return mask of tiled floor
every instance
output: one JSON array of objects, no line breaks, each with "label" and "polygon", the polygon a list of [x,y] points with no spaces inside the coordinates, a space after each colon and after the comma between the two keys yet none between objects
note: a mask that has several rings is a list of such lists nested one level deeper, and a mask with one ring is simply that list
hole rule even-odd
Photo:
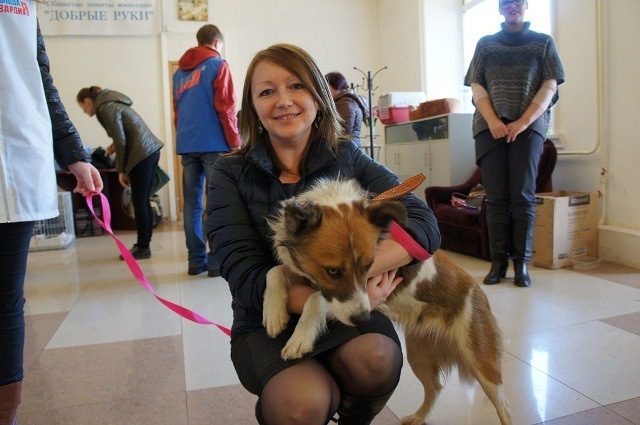
[{"label": "tiled floor", "polygon": [[[119,252],[110,236],[79,238],[72,247],[62,250],[30,253],[26,286],[27,338],[23,402],[19,411],[20,425],[97,424],[159,425],[254,424],[253,409],[255,398],[239,385],[229,358],[229,338],[216,327],[192,323],[169,311],[137,282],[118,256]],[[508,281],[496,286],[483,286],[505,335],[504,375],[505,387],[515,425],[640,425],[640,270],[607,264],[586,273],[572,269],[551,270],[530,267],[534,284],[528,289],[517,288]],[[187,275],[183,230],[176,224],[165,223],[156,230],[152,244],[153,258],[139,263],[158,295],[193,310],[212,321],[231,326],[230,296],[224,279]],[[498,424],[497,415],[478,385],[470,387],[461,386],[453,374],[430,415],[429,425]],[[398,419],[413,412],[421,402],[422,388],[406,364],[400,385],[374,425],[399,424]],[[453,253],[448,254],[479,282],[488,269],[488,262]],[[133,232],[117,232],[127,247],[135,241]]]}]

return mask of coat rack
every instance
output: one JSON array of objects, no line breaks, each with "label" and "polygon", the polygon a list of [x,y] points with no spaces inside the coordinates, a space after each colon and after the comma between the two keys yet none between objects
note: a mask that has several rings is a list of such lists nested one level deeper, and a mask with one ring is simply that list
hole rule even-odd
[{"label": "coat rack", "polygon": [[375,160],[374,145],[375,134],[374,124],[373,107],[372,103],[373,93],[377,88],[373,89],[373,80],[377,74],[386,69],[387,69],[387,65],[377,71],[372,75],[372,71],[368,71],[365,75],[365,72],[356,67],[353,68],[362,73],[366,80],[366,87],[362,86],[363,90],[367,91],[368,95],[369,118],[370,142],[370,154],[371,158]]}]

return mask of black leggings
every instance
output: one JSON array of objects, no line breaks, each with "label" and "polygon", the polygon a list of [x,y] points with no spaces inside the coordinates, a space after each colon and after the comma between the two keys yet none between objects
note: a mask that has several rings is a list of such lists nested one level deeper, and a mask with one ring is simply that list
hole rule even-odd
[{"label": "black leggings", "polygon": [[137,245],[141,248],[149,248],[153,229],[153,213],[150,202],[151,190],[155,167],[157,166],[160,156],[160,151],[158,150],[134,166],[128,174],[131,188],[131,198],[134,210],[137,233]]},{"label": "black leggings", "polygon": [[23,355],[25,336],[24,303],[24,283],[26,271],[28,251],[35,222],[0,223],[0,385],[6,385],[21,381],[23,377]]}]

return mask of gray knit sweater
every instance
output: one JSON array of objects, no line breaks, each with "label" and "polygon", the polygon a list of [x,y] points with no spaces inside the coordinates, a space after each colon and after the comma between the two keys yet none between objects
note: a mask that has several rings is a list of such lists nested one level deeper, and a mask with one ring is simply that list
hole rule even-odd
[{"label": "gray knit sweater", "polygon": [[[550,35],[529,30],[530,22],[525,22],[524,28],[518,32],[508,32],[503,22],[501,31],[495,34],[482,37],[477,44],[475,52],[464,81],[465,85],[469,86],[473,83],[479,84],[487,90],[497,116],[512,121],[517,120],[527,108],[545,80],[556,79],[559,86],[564,80],[564,70],[553,39]],[[558,93],[556,93],[546,111],[528,127],[546,138],[550,115],[550,108],[558,101]],[[490,127],[480,113],[476,109],[473,121],[473,137]]]}]

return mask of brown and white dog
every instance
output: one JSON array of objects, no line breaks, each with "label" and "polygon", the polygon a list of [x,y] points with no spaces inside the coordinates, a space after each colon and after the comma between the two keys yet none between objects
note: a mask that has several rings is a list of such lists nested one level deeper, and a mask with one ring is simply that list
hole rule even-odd
[{"label": "brown and white dog", "polygon": [[[289,319],[286,305],[290,273],[304,276],[317,291],[305,303],[302,315],[293,334],[282,351],[282,357],[286,359],[299,358],[312,351],[316,339],[325,329],[327,319],[336,319],[348,325],[355,325],[367,319],[371,308],[365,285],[378,245],[387,236],[392,220],[402,224],[406,222],[406,209],[397,201],[371,202],[356,181],[321,180],[310,190],[297,197],[284,201],[282,213],[271,222],[276,253],[282,265],[275,267],[268,273],[264,304],[263,322],[269,335],[275,337],[286,327]],[[440,379],[447,376],[456,365],[461,379],[466,382],[477,380],[496,409],[502,425],[511,424],[510,411],[503,390],[501,368],[502,343],[500,331],[485,294],[471,276],[438,251],[434,256],[423,262],[402,267],[397,273],[404,279],[379,310],[403,328],[406,340],[407,359],[413,371],[424,387],[424,402],[414,414],[403,419],[402,425],[423,424],[443,386]]]}]

